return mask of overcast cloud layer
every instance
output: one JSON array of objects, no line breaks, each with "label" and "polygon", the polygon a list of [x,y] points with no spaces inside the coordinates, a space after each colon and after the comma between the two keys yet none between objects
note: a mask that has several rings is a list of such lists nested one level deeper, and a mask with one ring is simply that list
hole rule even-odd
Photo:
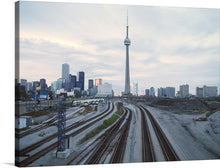
[{"label": "overcast cloud layer", "polygon": [[48,86],[54,81],[61,77],[61,68],[63,63],[68,63],[70,66],[70,73],[75,75],[79,71],[84,71],[86,78],[86,89],[87,87],[88,79],[102,78],[104,82],[111,83],[116,94],[120,94],[124,89],[125,59],[125,48],[123,41],[126,35],[126,15],[128,9],[129,17],[129,36],[131,40],[130,51],[130,68],[131,88],[133,88],[133,82],[138,82],[139,86],[139,94],[143,94],[145,89],[152,86],[156,89],[160,87],[176,87],[176,91],[179,89],[179,85],[186,84],[190,84],[190,92],[194,94],[196,86],[202,87],[204,85],[215,86],[219,86],[220,65],[219,58],[220,51],[219,47],[220,9],[212,9],[161,7],[131,6],[113,5],[103,5],[68,3],[36,2],[20,2],[20,77],[32,81],[42,78],[47,79]]}]

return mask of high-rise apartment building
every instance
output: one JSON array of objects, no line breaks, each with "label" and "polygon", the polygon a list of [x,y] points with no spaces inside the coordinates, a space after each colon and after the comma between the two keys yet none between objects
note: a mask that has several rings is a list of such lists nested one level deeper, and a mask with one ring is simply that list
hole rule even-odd
[{"label": "high-rise apartment building", "polygon": [[158,97],[166,97],[166,90],[165,92],[166,89],[161,87],[159,88],[158,89],[157,93]]},{"label": "high-rise apartment building", "polygon": [[189,85],[187,84],[185,85],[180,85],[180,97],[182,98],[189,97]]},{"label": "high-rise apartment building", "polygon": [[145,89],[145,96],[148,97],[149,97],[149,89]]},{"label": "high-rise apartment building", "polygon": [[199,98],[203,97],[203,88],[196,87],[196,97],[200,97]]},{"label": "high-rise apartment building", "polygon": [[149,95],[152,97],[155,97],[155,91],[154,87],[151,87],[149,91]]},{"label": "high-rise apartment building", "polygon": [[175,98],[175,87],[166,87],[165,93],[166,91],[166,97],[171,98]]}]

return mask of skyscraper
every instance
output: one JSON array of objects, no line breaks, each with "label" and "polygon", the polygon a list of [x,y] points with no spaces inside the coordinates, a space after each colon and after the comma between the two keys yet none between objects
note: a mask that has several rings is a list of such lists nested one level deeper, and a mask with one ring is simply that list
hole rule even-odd
[{"label": "skyscraper", "polygon": [[38,82],[39,81],[33,81],[33,88],[32,88],[35,92]]},{"label": "skyscraper", "polygon": [[94,88],[93,87],[93,79],[89,79],[88,82],[88,89]]},{"label": "skyscraper", "polygon": [[41,90],[46,90],[46,79],[42,79],[44,78],[40,79],[40,82]]},{"label": "skyscraper", "polygon": [[102,79],[95,79],[95,86],[101,85],[102,83]]},{"label": "skyscraper", "polygon": [[72,90],[75,86],[76,88],[76,77],[77,79],[76,75],[71,75],[70,73],[69,77],[71,88]]},{"label": "skyscraper", "polygon": [[69,74],[69,76],[68,80],[65,85],[65,89],[69,92],[74,89],[75,86],[76,88],[76,76],[74,75]]},{"label": "skyscraper", "polygon": [[82,71],[80,72],[78,72],[77,79],[77,87],[81,88],[81,91],[85,90],[84,89],[85,73]]},{"label": "skyscraper", "polygon": [[28,82],[27,85],[27,91],[29,91],[33,89],[32,82]]},{"label": "skyscraper", "polygon": [[128,17],[127,15],[127,20],[126,33],[126,37],[124,41],[124,45],[126,46],[126,62],[125,77],[125,89],[124,94],[126,95],[130,94],[130,79],[129,64],[129,46],[131,42],[129,38],[128,37]]},{"label": "skyscraper", "polygon": [[66,82],[70,81],[69,80],[69,64],[65,63],[63,64],[62,65],[62,78],[65,79]]}]

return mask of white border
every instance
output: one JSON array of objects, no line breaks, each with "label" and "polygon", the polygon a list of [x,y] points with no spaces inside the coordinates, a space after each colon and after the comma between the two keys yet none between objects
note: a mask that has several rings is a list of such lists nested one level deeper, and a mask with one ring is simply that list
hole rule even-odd
[{"label": "white border", "polygon": [[[0,129],[1,127],[0,156],[0,167],[3,168],[13,167],[14,161],[14,88],[14,24],[14,0],[5,0],[1,2],[0,9],[0,21],[1,23],[0,30],[1,62],[0,60],[1,74],[1,93],[0,91],[1,104]],[[183,7],[216,8],[220,9],[220,4],[218,0],[186,0],[182,1],[172,0],[125,0],[91,0],[93,1],[85,0],[80,0],[76,1],[72,0],[47,0],[47,2],[70,2],[91,3],[114,4],[142,5],[151,6],[166,6]],[[79,166],[83,168],[95,167],[99,167],[128,168],[134,167],[134,166],[142,168],[148,166],[152,168],[158,167],[173,168],[193,168],[197,167],[201,168],[212,167],[218,167],[220,164],[220,160],[214,160],[210,161],[187,161],[168,163],[163,162],[146,164],[140,163],[136,164],[102,165]],[[60,166],[63,167],[79,167],[77,166]],[[44,0],[37,0],[40,1],[46,1]]]}]

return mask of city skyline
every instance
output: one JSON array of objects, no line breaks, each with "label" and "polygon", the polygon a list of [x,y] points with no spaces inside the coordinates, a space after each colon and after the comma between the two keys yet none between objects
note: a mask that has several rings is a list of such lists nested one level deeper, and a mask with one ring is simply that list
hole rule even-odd
[{"label": "city skyline", "polygon": [[[131,83],[138,81],[139,93],[143,94],[145,89],[152,86],[156,88],[169,86],[178,88],[179,85],[185,84],[189,84],[191,93],[195,94],[195,88],[205,85],[212,86],[217,86],[219,91],[219,43],[218,39],[219,35],[219,9],[184,8],[113,5],[103,5],[68,3],[25,2],[21,2],[20,29],[20,77],[32,81],[43,78],[47,79],[48,86],[60,77],[61,65],[66,62],[70,65],[70,73],[75,74],[79,71],[85,71],[85,88],[88,88],[87,83],[88,79],[102,78],[106,82],[111,83],[116,95],[120,94],[124,90],[125,54],[123,41],[126,34],[125,30],[126,22],[126,11],[129,10],[129,35],[133,42],[130,48],[130,77]],[[40,6],[42,3],[47,5]],[[59,9],[59,15],[56,13]]]},{"label": "city skyline", "polygon": [[[175,87],[166,86],[165,88],[162,87],[158,88],[154,88],[154,86],[151,86],[151,88],[146,88],[144,91],[144,93],[139,95],[137,91],[138,91],[138,83],[133,83],[134,87],[133,92],[129,92],[132,93],[134,95],[149,96],[147,93],[146,90],[150,91],[150,93],[152,88],[153,90],[153,95],[149,95],[155,97],[162,97],[167,96],[172,98],[177,97],[186,97],[194,95],[195,96],[203,97],[203,95],[202,96],[200,95],[201,89],[208,88],[212,88],[212,89],[211,93],[206,92],[214,96],[215,93],[217,94],[215,96],[218,96],[218,87],[216,86],[209,86],[203,85],[201,88],[197,86],[194,88],[195,92],[195,94],[193,94],[190,92],[189,91],[189,86],[188,84],[184,85],[179,85],[177,88]],[[65,84],[69,83],[67,82],[72,82],[72,77],[75,77],[75,83],[76,81],[75,87],[82,87],[82,91],[88,91],[92,88],[99,86],[97,85],[109,84],[105,82],[102,84],[102,79],[88,79],[88,83],[87,88],[88,89],[84,88],[86,82],[84,79],[84,73],[82,70],[75,75],[69,74],[68,77],[69,75],[68,79],[62,78],[58,78],[57,81],[55,81],[51,83],[51,88],[54,82],[57,82],[61,79],[65,81]],[[20,79],[20,81],[15,81],[15,82],[25,86],[28,87],[28,84],[32,83],[31,86],[31,87],[35,85],[34,83],[39,82],[40,84],[40,89],[45,88],[42,90],[46,89],[47,83],[46,84],[46,79],[41,79],[37,81],[28,81],[25,79]],[[186,86],[188,87],[187,91],[184,91],[186,95],[183,95],[181,87],[184,87],[182,86]],[[68,66],[68,70],[69,68],[69,64],[65,63],[63,64],[62,65],[62,76],[63,74],[63,65]],[[61,89],[64,89],[68,92],[68,88],[67,90],[66,88],[61,86],[62,87]],[[83,81],[82,85],[76,84],[80,82],[81,82]],[[27,90],[31,90],[33,89],[28,88],[24,88]],[[118,96],[123,96],[123,93],[120,95]],[[198,94],[198,88],[200,92]],[[202,94],[206,95],[206,93],[202,93]],[[166,96],[167,93],[166,92],[170,93],[167,95]],[[168,89],[168,91],[164,91],[167,89]],[[82,74],[83,72],[83,76],[82,78]],[[59,89],[57,89],[57,90],[61,90]],[[81,76],[80,74],[81,72]],[[80,79],[81,77],[81,81]]]}]

